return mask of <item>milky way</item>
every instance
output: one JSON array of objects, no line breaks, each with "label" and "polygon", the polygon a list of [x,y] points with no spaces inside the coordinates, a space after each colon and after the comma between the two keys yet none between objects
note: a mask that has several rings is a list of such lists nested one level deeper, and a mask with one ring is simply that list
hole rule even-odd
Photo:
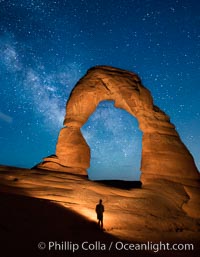
[{"label": "milky way", "polygon": [[[196,0],[157,1],[153,0],[129,0],[125,1],[115,0],[70,0],[18,0],[14,1],[6,0],[0,0],[0,123],[0,163],[10,165],[25,167],[32,167],[44,157],[54,153],[59,130],[62,126],[66,102],[73,87],[89,68],[96,65],[109,65],[138,73],[143,83],[152,93],[155,103],[168,114],[175,125],[183,141],[194,156],[196,164],[200,169],[200,135],[199,131],[200,123],[200,72],[200,22],[199,15],[200,3]],[[100,103],[96,111],[82,129],[83,134],[91,148],[91,166],[89,173],[91,178],[139,179],[139,170],[141,158],[141,142],[142,134],[138,127],[137,120],[123,110],[114,108],[113,103],[107,101]]]}]

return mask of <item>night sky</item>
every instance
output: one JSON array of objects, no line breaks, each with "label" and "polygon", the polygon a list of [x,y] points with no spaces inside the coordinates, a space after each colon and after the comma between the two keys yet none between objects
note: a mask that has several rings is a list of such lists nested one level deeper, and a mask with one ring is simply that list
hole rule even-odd
[{"label": "night sky", "polygon": [[[85,73],[91,67],[97,65],[108,65],[132,71],[140,75],[143,83],[151,92],[154,99],[154,103],[167,113],[176,127],[182,139],[193,155],[200,170],[200,21],[200,2],[196,0],[142,0],[27,0],[0,0],[0,163],[14,166],[31,167],[41,161],[43,157],[54,153],[58,134],[61,128],[65,112],[65,105],[71,91],[75,84]],[[141,146],[142,135],[136,119],[123,110],[114,108],[113,103],[107,101],[100,103],[96,111],[82,129],[83,134],[91,148],[92,159],[89,174],[92,179],[139,179],[140,172]]]}]

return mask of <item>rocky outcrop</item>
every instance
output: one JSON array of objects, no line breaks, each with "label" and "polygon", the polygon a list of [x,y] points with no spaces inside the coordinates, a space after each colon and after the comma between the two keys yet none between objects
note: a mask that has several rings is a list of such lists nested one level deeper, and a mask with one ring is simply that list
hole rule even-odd
[{"label": "rocky outcrop", "polygon": [[46,158],[37,167],[43,169],[50,169],[64,171],[69,171],[73,170],[73,173],[86,174],[86,170],[90,165],[90,149],[82,135],[80,129],[87,121],[90,116],[95,110],[100,101],[107,100],[113,100],[115,103],[115,107],[124,109],[132,115],[137,118],[140,128],[143,133],[142,145],[141,178],[143,185],[150,183],[156,179],[165,179],[187,185],[196,185],[199,178],[199,173],[197,169],[192,156],[181,140],[176,130],[174,125],[170,122],[170,118],[161,110],[153,104],[153,100],[150,91],[142,85],[140,78],[135,74],[131,72],[111,67],[103,66],[98,66],[88,70],[87,74],[78,82],[72,91],[66,106],[66,115],[64,121],[64,127],[61,131],[57,143],[55,156]]},{"label": "rocky outcrop", "polygon": [[[30,197],[49,200],[53,203],[57,203],[69,211],[73,211],[77,214],[81,215],[93,222],[96,222],[96,218],[95,207],[100,198],[102,199],[105,207],[104,220],[104,227],[107,233],[111,234],[120,240],[141,241],[145,242],[149,241],[186,242],[196,242],[195,249],[197,252],[200,240],[200,188],[190,187],[185,187],[179,183],[165,180],[155,180],[154,185],[150,184],[144,188],[138,188],[134,182],[124,182],[116,183],[116,181],[97,181],[90,181],[85,176],[63,172],[49,171],[34,169],[30,170],[11,167],[5,167],[0,165],[0,171],[1,219],[0,233],[2,229],[3,240],[6,232],[12,234],[13,230],[11,224],[15,224],[19,221],[19,217],[24,217],[25,208],[31,206],[24,203],[21,213],[18,204],[14,205],[18,208],[16,209],[9,205],[9,199],[8,195],[12,194],[15,198],[17,203],[19,203],[18,195],[30,196],[28,201],[30,204],[32,200]],[[59,213],[56,217],[43,202],[39,202],[45,211],[45,218],[52,233],[52,225],[49,218],[51,216],[53,221],[59,229],[59,237],[54,239],[60,238],[60,233],[64,232],[64,241],[67,237],[71,241],[74,234],[77,240],[78,235],[82,233],[85,241],[90,232],[86,227],[86,231],[82,231],[82,224],[86,222],[76,221],[75,225],[73,216],[69,217],[65,215],[63,218],[70,221],[70,227],[66,228],[62,220],[63,215]],[[32,209],[28,210],[28,217],[24,219],[27,238],[27,227],[32,232],[30,228],[32,224],[28,223],[30,217],[35,217],[40,220],[41,213],[37,213],[39,209],[38,204],[34,204]],[[11,216],[11,220],[6,224],[5,221],[6,216],[1,214],[7,212]],[[14,216],[10,214],[11,207],[15,211]],[[2,192],[7,194],[2,202]],[[191,256],[192,251],[186,252],[187,256]],[[38,232],[33,242],[38,238]],[[7,232],[5,229],[6,225],[8,227]],[[171,251],[169,256],[173,256]],[[97,240],[94,236],[93,241]],[[183,250],[180,255],[183,256]]]}]

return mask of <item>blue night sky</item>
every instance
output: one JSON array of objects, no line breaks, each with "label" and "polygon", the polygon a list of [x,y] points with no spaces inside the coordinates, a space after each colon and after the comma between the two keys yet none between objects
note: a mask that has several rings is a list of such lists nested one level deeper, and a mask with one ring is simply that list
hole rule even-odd
[{"label": "blue night sky", "polygon": [[[155,103],[170,116],[184,142],[191,152],[199,169],[200,169],[200,78],[200,2],[196,0],[142,0],[15,0],[0,0],[0,151],[0,163],[14,166],[31,167],[41,161],[43,157],[54,153],[58,134],[61,128],[65,112],[65,105],[71,91],[75,84],[85,73],[91,67],[97,65],[109,65],[138,73],[143,83],[151,92]],[[114,108],[112,102],[105,101],[101,103],[82,129],[83,134],[91,148],[91,167],[89,171],[90,177],[94,179],[139,179],[140,172],[141,146],[142,135],[136,119],[123,110]]]}]

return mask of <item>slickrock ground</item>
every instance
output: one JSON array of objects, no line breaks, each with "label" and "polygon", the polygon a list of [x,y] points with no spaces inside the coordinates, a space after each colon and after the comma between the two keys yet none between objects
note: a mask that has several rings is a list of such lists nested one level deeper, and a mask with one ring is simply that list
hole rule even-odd
[{"label": "slickrock ground", "polygon": [[[200,249],[199,245],[200,239],[200,216],[196,217],[198,211],[193,212],[193,204],[197,210],[196,206],[198,201],[194,199],[194,202],[187,206],[190,191],[187,195],[182,186],[169,181],[158,181],[153,185],[148,188],[140,188],[140,183],[128,182],[116,182],[112,181],[108,183],[89,181],[87,177],[82,175],[50,171],[32,169],[32,170],[10,167],[0,166],[0,231],[1,257],[46,256],[96,256],[131,256],[196,256]],[[112,242],[116,242],[120,241],[132,243],[141,242],[159,242],[159,241],[171,243],[194,243],[195,251],[163,251],[156,253],[152,251],[109,251],[98,250],[96,251],[78,251],[73,255],[71,251],[56,251],[38,250],[37,245],[40,242],[48,242],[49,240],[58,242],[67,241],[81,243],[85,241],[93,242],[99,241],[108,245]],[[105,231],[100,231],[96,224],[96,215],[94,209],[100,198],[102,199],[105,206],[104,225]],[[198,187],[192,189],[198,190]]]}]

